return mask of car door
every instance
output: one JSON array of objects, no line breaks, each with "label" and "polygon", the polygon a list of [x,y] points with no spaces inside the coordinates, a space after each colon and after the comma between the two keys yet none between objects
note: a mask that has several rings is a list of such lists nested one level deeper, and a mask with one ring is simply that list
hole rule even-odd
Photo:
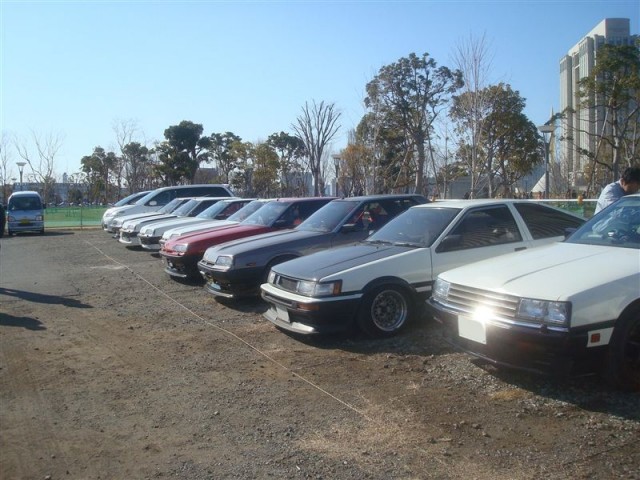
[{"label": "car door", "polygon": [[433,280],[441,272],[484,259],[528,248],[532,245],[526,234],[521,231],[510,209],[504,204],[471,208],[462,215],[448,232],[434,243],[432,250],[432,272]]}]

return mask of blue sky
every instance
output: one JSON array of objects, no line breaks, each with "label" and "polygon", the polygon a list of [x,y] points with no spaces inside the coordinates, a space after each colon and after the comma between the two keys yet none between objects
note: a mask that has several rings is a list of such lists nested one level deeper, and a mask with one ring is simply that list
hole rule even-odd
[{"label": "blue sky", "polygon": [[[21,1],[0,0],[0,128],[6,134],[28,139],[31,131],[44,135],[60,134],[64,140],[56,161],[56,174],[78,172],[82,156],[91,154],[95,146],[116,150],[114,121],[134,120],[141,130],[139,141],[163,140],[164,129],[186,119],[203,125],[205,134],[230,131],[250,142],[265,140],[271,133],[293,131],[291,127],[306,101],[334,102],[341,113],[341,132],[332,148],[337,151],[345,146],[347,130],[355,128],[362,116],[365,86],[382,67],[412,53],[428,53],[440,65],[452,67],[455,48],[469,38],[484,35],[492,58],[491,83],[507,82],[527,100],[526,114],[536,124],[546,121],[552,108],[559,109],[559,58],[604,18],[631,18],[631,33],[638,33],[640,2],[611,0],[549,1],[252,1]],[[16,153],[11,153],[12,164],[19,160]]]}]

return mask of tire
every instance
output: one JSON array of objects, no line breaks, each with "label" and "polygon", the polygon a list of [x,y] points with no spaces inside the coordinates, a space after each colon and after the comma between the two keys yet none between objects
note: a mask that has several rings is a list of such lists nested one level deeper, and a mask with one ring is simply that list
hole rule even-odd
[{"label": "tire", "polygon": [[403,327],[413,316],[414,306],[410,296],[407,291],[395,285],[384,285],[375,288],[365,294],[357,316],[357,321],[359,328],[369,335],[375,337],[388,337],[393,335],[400,331]]},{"label": "tire", "polygon": [[7,233],[8,236],[12,236],[13,234],[14,233],[10,230],[8,230]]},{"label": "tire", "polygon": [[640,391],[640,310],[635,310],[630,314],[619,320],[616,323],[607,354],[603,372],[604,378],[612,387],[627,391]]}]

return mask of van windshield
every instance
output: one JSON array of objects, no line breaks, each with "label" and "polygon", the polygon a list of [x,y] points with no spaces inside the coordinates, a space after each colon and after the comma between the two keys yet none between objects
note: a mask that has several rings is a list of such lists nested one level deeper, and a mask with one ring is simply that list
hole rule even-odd
[{"label": "van windshield", "polygon": [[11,199],[8,207],[10,211],[27,210],[38,210],[42,209],[41,201],[38,197],[32,196],[34,197],[18,197]]}]

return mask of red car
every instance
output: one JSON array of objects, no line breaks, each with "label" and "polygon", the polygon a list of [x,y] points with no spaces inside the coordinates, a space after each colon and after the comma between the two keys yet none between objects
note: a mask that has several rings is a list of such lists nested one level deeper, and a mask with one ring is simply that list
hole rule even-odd
[{"label": "red car", "polygon": [[197,279],[201,278],[197,265],[209,247],[229,241],[278,230],[293,228],[330,201],[336,197],[312,197],[310,198],[284,198],[271,201],[254,213],[238,224],[197,233],[180,236],[166,242],[160,251],[162,257],[165,264],[165,272],[173,277]]}]

